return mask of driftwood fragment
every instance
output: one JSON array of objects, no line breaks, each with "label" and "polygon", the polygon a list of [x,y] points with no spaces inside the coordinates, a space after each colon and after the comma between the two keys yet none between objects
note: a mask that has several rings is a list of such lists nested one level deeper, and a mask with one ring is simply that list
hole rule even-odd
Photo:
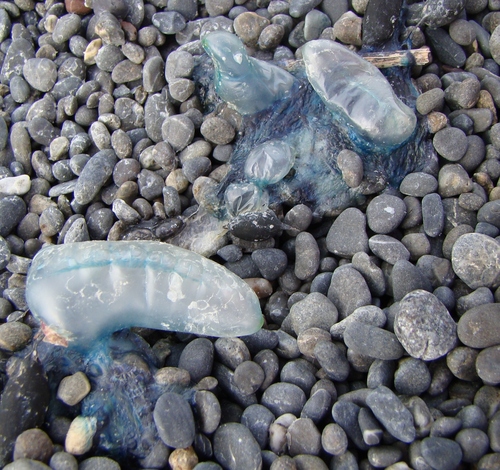
[{"label": "driftwood fragment", "polygon": [[429,47],[423,47],[418,49],[392,51],[390,52],[381,52],[361,54],[363,58],[379,68],[386,68],[398,66],[425,65],[431,62],[431,52]]}]

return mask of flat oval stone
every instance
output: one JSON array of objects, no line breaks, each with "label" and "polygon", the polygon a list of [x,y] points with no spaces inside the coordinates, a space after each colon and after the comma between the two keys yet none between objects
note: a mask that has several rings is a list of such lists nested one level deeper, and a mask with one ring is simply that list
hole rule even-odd
[{"label": "flat oval stone", "polygon": [[366,399],[366,404],[389,433],[397,439],[403,442],[410,443],[415,439],[416,433],[412,415],[408,409],[403,404],[399,398],[387,387],[381,385],[369,393]]},{"label": "flat oval stone", "polygon": [[239,470],[243,469],[254,470],[260,470],[262,467],[262,461],[261,450],[259,445],[248,428],[242,424],[236,423],[226,423],[219,427],[215,433],[213,442],[214,454],[217,460],[225,469],[232,470]]},{"label": "flat oval stone", "polygon": [[185,399],[179,394],[171,392],[167,392],[160,396],[156,403],[153,416],[160,437],[165,444],[174,448],[184,448],[188,447],[193,443],[195,435],[195,424],[191,408]]},{"label": "flat oval stone", "polygon": [[466,345],[473,348],[485,348],[500,344],[500,304],[496,303],[486,304],[477,306],[465,312],[459,320],[457,331],[460,341]]},{"label": "flat oval stone", "polygon": [[479,287],[487,287],[495,289],[500,285],[500,243],[495,239],[483,234],[477,233],[469,233],[460,236],[453,246],[452,253],[452,265],[455,272],[459,278],[467,284],[470,288],[475,289]]},{"label": "flat oval stone", "polygon": [[400,358],[404,355],[404,350],[397,338],[394,334],[389,331],[370,325],[360,322],[351,322],[344,331],[344,341],[347,346],[360,354],[377,359],[386,360],[395,360]]},{"label": "flat oval stone", "polygon": [[446,354],[455,346],[457,339],[457,326],[445,306],[432,294],[423,290],[415,290],[404,297],[399,304],[394,325],[394,332],[406,351],[414,358],[426,360],[434,360]]},{"label": "flat oval stone", "polygon": [[23,67],[23,73],[24,77],[31,87],[42,92],[47,92],[51,90],[56,82],[57,78],[57,65],[52,61],[45,58],[34,58],[26,61]]},{"label": "flat oval stone", "polygon": [[429,437],[422,440],[421,452],[426,463],[436,470],[453,470],[458,466],[462,458],[462,450],[459,444],[453,440],[441,437]]},{"label": "flat oval stone", "polygon": [[272,411],[277,416],[287,413],[291,413],[298,417],[306,401],[306,396],[302,389],[296,385],[284,382],[278,382],[268,387],[262,396],[261,403]]},{"label": "flat oval stone", "polygon": [[497,345],[483,349],[477,357],[476,364],[477,375],[487,384],[496,385],[500,383],[500,346]]}]

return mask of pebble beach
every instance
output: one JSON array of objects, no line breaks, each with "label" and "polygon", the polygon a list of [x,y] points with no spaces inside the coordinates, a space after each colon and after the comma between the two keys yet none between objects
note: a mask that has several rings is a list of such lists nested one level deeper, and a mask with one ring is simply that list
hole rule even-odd
[{"label": "pebble beach", "polygon": [[[10,470],[109,470],[128,469],[217,470],[373,470],[492,470],[500,468],[500,89],[500,0],[429,0],[424,3],[393,0],[0,0],[0,467]],[[356,51],[388,33],[403,8],[401,40],[411,37],[413,49],[430,47],[431,62],[411,67],[411,80],[418,94],[414,110],[427,130],[432,164],[405,176],[401,183],[367,192],[363,204],[323,216],[304,204],[274,208],[284,227],[265,240],[248,242],[230,234],[204,247],[212,259],[246,281],[259,297],[265,324],[257,333],[239,338],[218,338],[140,328],[133,329],[155,357],[155,368],[131,353],[126,360],[150,381],[172,389],[148,405],[160,440],[142,457],[106,455],[81,412],[82,403],[96,385],[82,370],[49,385],[41,364],[26,359],[41,339],[40,323],[30,314],[25,295],[29,263],[44,245],[103,240],[181,240],[184,221],[205,205],[211,188],[223,181],[242,122],[236,112],[221,108],[209,113],[200,103],[195,71],[196,58],[204,53],[200,39],[210,31],[222,30],[238,35],[252,57],[266,61],[300,60],[302,45],[317,39],[334,40]],[[337,159],[348,187],[357,188],[364,179],[362,159],[346,149]]]}]

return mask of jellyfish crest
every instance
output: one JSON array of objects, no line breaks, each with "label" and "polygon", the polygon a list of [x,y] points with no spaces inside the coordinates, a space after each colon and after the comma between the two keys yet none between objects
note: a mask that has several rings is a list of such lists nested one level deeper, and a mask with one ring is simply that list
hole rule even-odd
[{"label": "jellyfish crest", "polygon": [[206,35],[202,41],[202,45],[214,63],[215,71],[214,87],[219,97],[243,115],[254,114],[270,107],[274,102],[287,97],[295,81],[292,75],[279,67],[266,62],[249,57],[241,40],[235,35],[222,31],[217,31]]},{"label": "jellyfish crest", "polygon": [[348,125],[353,127],[357,134],[377,146],[393,147],[403,144],[413,135],[417,122],[416,114],[397,97],[388,81],[377,68],[340,44],[327,40],[318,40],[307,43],[303,48],[303,56],[307,77],[313,88],[333,114]]}]

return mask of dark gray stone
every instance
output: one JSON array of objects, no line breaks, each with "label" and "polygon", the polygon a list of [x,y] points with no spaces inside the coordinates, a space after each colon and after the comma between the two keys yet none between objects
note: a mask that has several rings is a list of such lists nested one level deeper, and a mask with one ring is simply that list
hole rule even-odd
[{"label": "dark gray stone", "polygon": [[262,461],[261,450],[259,445],[248,428],[242,424],[236,423],[226,423],[219,427],[214,436],[213,446],[214,450],[214,455],[219,463],[225,468],[229,470],[239,470],[243,468],[250,470],[259,470],[262,466]]},{"label": "dark gray stone", "polygon": [[277,417],[285,413],[291,413],[299,417],[306,401],[306,396],[302,389],[296,385],[284,382],[279,382],[269,386],[262,395],[261,404],[267,407]]},{"label": "dark gray stone", "polygon": [[403,404],[399,398],[388,388],[384,386],[379,386],[368,394],[366,399],[366,403],[379,421],[392,436],[401,441],[407,443],[412,443],[416,436],[413,418],[409,410]]},{"label": "dark gray stone", "polygon": [[394,334],[386,330],[360,322],[351,322],[346,328],[344,332],[344,342],[349,348],[360,354],[377,359],[388,360],[395,360],[401,358],[405,351]]},{"label": "dark gray stone", "polygon": [[9,235],[10,233],[24,217],[26,213],[26,203],[18,196],[7,196],[7,197],[0,199],[0,236],[5,237]]},{"label": "dark gray stone", "polygon": [[366,233],[366,217],[359,209],[353,208],[348,208],[341,213],[335,220],[330,229],[326,238],[326,244],[329,251],[334,254],[346,258],[351,258],[356,252],[368,252],[368,237]]},{"label": "dark gray stone", "polygon": [[160,437],[164,443],[170,447],[177,448],[184,448],[188,447],[193,443],[195,435],[195,425],[193,415],[190,406],[182,396],[176,393],[171,392],[167,392],[160,396],[156,403],[154,411],[154,420]]},{"label": "dark gray stone", "polygon": [[80,204],[87,204],[93,200],[108,179],[112,174],[114,166],[116,162],[116,156],[114,150],[102,150],[91,157],[91,158],[83,169],[81,174],[77,182],[74,192],[76,201]]},{"label": "dark gray stone", "polygon": [[421,449],[422,455],[425,460],[433,469],[440,470],[454,470],[459,464],[463,455],[460,445],[456,442],[452,440],[440,437],[429,437],[422,440]]}]

